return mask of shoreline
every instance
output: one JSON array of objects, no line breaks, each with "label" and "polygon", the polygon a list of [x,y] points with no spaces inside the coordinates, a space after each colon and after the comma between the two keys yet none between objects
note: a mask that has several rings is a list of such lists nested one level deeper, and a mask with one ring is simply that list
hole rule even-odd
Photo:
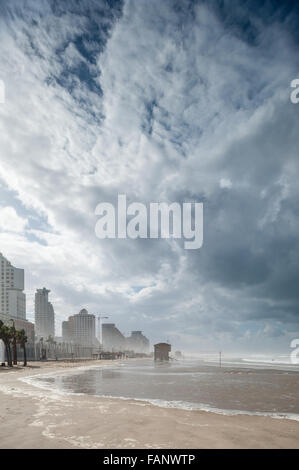
[{"label": "shoreline", "polygon": [[100,397],[86,394],[68,394],[46,387],[37,387],[34,383],[34,377],[40,375],[65,375],[68,371],[72,374],[75,370],[97,367],[112,367],[123,361],[92,361],[64,362],[30,363],[27,368],[20,367],[10,370],[0,370],[0,448],[146,448],[295,448],[299,449],[299,421],[283,418],[277,420],[273,417],[248,414],[221,414],[214,411],[193,410],[171,407],[163,407],[145,400],[125,398]]},{"label": "shoreline", "polygon": [[[225,416],[255,416],[266,417],[274,419],[286,419],[299,422],[299,413],[279,412],[268,412],[233,409],[216,408],[208,404],[198,404],[185,401],[177,401],[173,400],[169,401],[161,399],[142,398],[108,395],[88,394],[63,390],[52,387],[48,384],[37,383],[34,379],[35,377],[48,378],[54,376],[56,377],[61,375],[66,376],[81,370],[88,370],[93,368],[97,368],[102,364],[89,364],[87,365],[80,365],[58,371],[56,368],[54,371],[44,372],[31,376],[20,378],[21,381],[39,389],[48,391],[50,390],[59,395],[76,396],[91,396],[100,399],[107,399],[146,403],[150,404],[157,407],[169,409],[177,409],[187,411],[203,411],[209,413],[213,413]],[[103,364],[103,367],[112,368],[120,363],[116,360],[115,363],[111,363]]]}]

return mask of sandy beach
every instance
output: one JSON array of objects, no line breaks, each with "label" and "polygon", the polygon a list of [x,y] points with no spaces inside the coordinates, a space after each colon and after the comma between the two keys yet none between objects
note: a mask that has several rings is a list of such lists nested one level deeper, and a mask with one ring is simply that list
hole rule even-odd
[{"label": "sandy beach", "polygon": [[111,361],[92,361],[81,363],[52,362],[42,364],[32,363],[27,368],[1,369],[0,374],[0,448],[31,448],[35,449],[82,448],[209,448],[299,448],[299,422],[287,419],[276,419],[265,417],[240,415],[236,416],[228,416],[202,411],[187,411],[179,409],[161,408],[142,401],[101,398],[88,395],[69,395],[37,387],[30,383],[30,377],[40,374],[65,374],[79,367],[111,367]]}]

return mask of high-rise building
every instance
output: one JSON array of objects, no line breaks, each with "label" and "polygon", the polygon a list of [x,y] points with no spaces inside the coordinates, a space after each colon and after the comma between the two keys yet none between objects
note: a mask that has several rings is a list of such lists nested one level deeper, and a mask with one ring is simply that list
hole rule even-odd
[{"label": "high-rise building", "polygon": [[75,341],[74,330],[74,316],[70,316],[69,315],[68,320],[62,322],[62,335],[63,341],[68,343],[73,342]]},{"label": "high-rise building", "polygon": [[63,321],[62,324],[62,337],[63,341],[68,343],[72,341],[73,340],[72,335],[70,330],[70,326],[69,321]]},{"label": "high-rise building", "polygon": [[144,353],[148,354],[149,352],[149,340],[142,333],[142,331],[131,331],[131,336],[127,338],[127,348],[128,350],[132,350],[136,353]]},{"label": "high-rise building", "polygon": [[83,309],[77,314],[73,315],[70,319],[70,328],[73,332],[74,342],[81,345],[90,346],[96,345],[97,342],[96,337],[96,319],[94,315],[88,313],[87,309]]},{"label": "high-rise building", "polygon": [[93,346],[98,347],[99,345],[95,335],[96,329],[96,319],[94,315],[88,313],[87,309],[82,309],[79,313],[69,317],[67,321],[62,322],[62,336],[64,342],[71,342],[79,345],[91,347]]},{"label": "high-rise building", "polygon": [[23,291],[24,289],[24,269],[16,268],[0,253],[0,314],[10,317],[26,319],[26,296]]},{"label": "high-rise building", "polygon": [[102,326],[102,342],[104,351],[124,351],[126,348],[126,339],[122,333],[117,328],[114,323],[103,323]]},{"label": "high-rise building", "polygon": [[35,296],[35,320],[36,334],[38,338],[42,337],[45,339],[51,336],[54,340],[55,332],[55,316],[53,307],[51,303],[49,302],[48,297],[50,290],[44,288],[42,289],[37,289]]}]

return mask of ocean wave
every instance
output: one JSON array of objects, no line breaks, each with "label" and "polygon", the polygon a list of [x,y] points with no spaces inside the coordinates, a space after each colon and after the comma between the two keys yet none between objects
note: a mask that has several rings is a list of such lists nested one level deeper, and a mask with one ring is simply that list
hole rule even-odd
[{"label": "ocean wave", "polygon": [[264,364],[279,364],[283,365],[296,366],[290,362],[289,358],[284,360],[282,359],[278,359],[260,358],[243,358],[242,361],[251,363]]},{"label": "ocean wave", "polygon": [[136,401],[146,401],[156,406],[159,406],[165,408],[175,408],[193,411],[201,411],[210,412],[218,414],[230,416],[241,415],[256,416],[269,417],[277,419],[289,419],[299,421],[299,414],[293,413],[283,413],[265,412],[249,411],[245,410],[223,409],[217,408],[207,404],[198,404],[181,401],[170,401],[154,399],[139,399]]}]

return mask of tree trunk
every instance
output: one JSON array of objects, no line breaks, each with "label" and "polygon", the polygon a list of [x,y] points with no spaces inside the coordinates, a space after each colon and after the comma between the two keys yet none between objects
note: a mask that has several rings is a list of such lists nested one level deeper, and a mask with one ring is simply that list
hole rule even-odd
[{"label": "tree trunk", "polygon": [[9,367],[9,355],[8,346],[6,342],[3,344],[5,344],[6,356],[7,364]]},{"label": "tree trunk", "polygon": [[24,355],[24,367],[27,366],[27,355],[26,350],[26,346],[24,343],[23,347]]},{"label": "tree trunk", "polygon": [[5,342],[6,352],[7,357],[7,361],[8,367],[12,367],[11,353],[10,346],[8,342]]},{"label": "tree trunk", "polygon": [[17,347],[16,338],[14,338],[13,341],[13,364],[16,365],[17,365]]},{"label": "tree trunk", "polygon": [[12,355],[10,343],[8,346],[9,351],[10,363],[10,367],[13,367]]}]

